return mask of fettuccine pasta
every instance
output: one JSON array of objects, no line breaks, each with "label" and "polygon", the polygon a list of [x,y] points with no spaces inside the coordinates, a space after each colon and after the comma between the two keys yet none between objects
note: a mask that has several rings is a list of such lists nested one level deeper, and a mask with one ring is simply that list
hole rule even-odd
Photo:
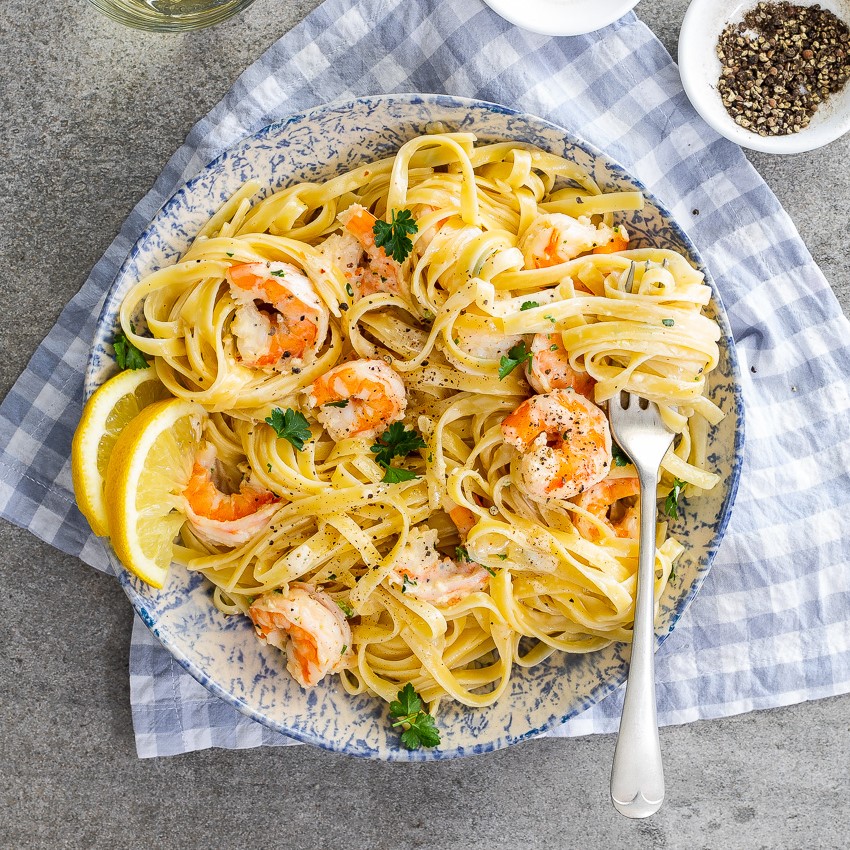
[{"label": "fettuccine pasta", "polygon": [[[634,468],[612,442],[604,409],[606,401],[624,389],[654,401],[678,439],[664,461],[659,495],[712,488],[718,479],[706,466],[706,434],[723,415],[707,395],[707,377],[718,361],[719,328],[703,311],[712,295],[702,276],[678,252],[650,247],[633,248],[617,214],[642,208],[639,192],[603,192],[590,175],[571,161],[518,142],[478,145],[471,133],[443,133],[414,138],[393,155],[319,183],[296,183],[258,200],[261,185],[247,182],[207,223],[181,260],[139,281],[125,297],[119,317],[126,337],[150,358],[169,393],[204,407],[197,451],[173,491],[186,518],[174,559],[212,582],[214,603],[224,614],[250,617],[258,635],[305,688],[335,673],[350,694],[369,692],[390,701],[409,682],[433,709],[444,697],[476,708],[494,703],[507,687],[513,668],[537,665],[556,651],[585,654],[630,637],[636,588],[638,487]],[[657,598],[683,547],[658,522]]]}]

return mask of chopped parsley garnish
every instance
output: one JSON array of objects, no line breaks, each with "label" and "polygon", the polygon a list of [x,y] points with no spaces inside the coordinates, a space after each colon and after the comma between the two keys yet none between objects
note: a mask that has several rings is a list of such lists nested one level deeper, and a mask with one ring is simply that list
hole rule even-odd
[{"label": "chopped parsley garnish", "polygon": [[664,318],[666,319],[662,319],[662,325],[666,326],[667,327],[673,327],[675,324],[675,320],[671,318]]},{"label": "chopped parsley garnish", "polygon": [[273,276],[274,276],[282,278],[285,277],[285,273],[286,274],[284,270],[277,270],[269,272]]},{"label": "chopped parsley garnish", "polygon": [[372,452],[376,454],[376,462],[383,465],[389,465],[395,456],[405,457],[415,450],[426,447],[426,443],[414,429],[406,430],[402,422],[395,422],[389,426],[383,434],[379,436],[371,448]]},{"label": "chopped parsley garnish", "polygon": [[670,517],[676,519],[678,518],[678,501],[686,482],[675,477],[672,489],[665,499],[665,514]]},{"label": "chopped parsley garnish", "polygon": [[395,484],[413,480],[419,477],[415,472],[402,468],[391,466],[384,466],[384,475],[382,479],[382,483],[388,483]]},{"label": "chopped parsley garnish", "polygon": [[495,569],[492,568],[484,564],[480,565],[492,576],[495,577],[496,573]]},{"label": "chopped parsley garnish", "polygon": [[459,562],[470,562],[470,557],[468,551],[465,546],[455,546],[456,560]]},{"label": "chopped parsley garnish", "polygon": [[520,310],[523,311],[535,308],[540,306],[538,302],[529,300],[525,302],[521,305]]},{"label": "chopped parsley garnish", "polygon": [[114,335],[113,343],[117,364],[121,370],[134,370],[148,368],[149,365],[142,352],[129,341],[123,331],[119,331]]},{"label": "chopped parsley garnish", "polygon": [[309,440],[312,436],[308,421],[301,413],[288,408],[284,411],[276,407],[265,420],[277,433],[278,438],[286,439],[299,451],[303,450],[305,442]]},{"label": "chopped parsley garnish", "polygon": [[622,467],[629,464],[630,460],[617,443],[612,442],[612,453],[614,465],[618,467]]},{"label": "chopped parsley garnish", "polygon": [[496,557],[497,557],[501,560],[506,560],[508,556],[507,554],[497,554]]},{"label": "chopped parsley garnish", "polygon": [[401,742],[407,749],[414,750],[420,747],[435,747],[440,744],[440,735],[435,725],[434,719],[428,712],[424,710],[421,698],[414,689],[411,683],[407,683],[398,693],[398,699],[390,703],[389,714],[396,720],[392,724],[393,728],[402,727]]},{"label": "chopped parsley garnish", "polygon": [[547,314],[543,317],[554,324],[558,321],[552,316]]},{"label": "chopped parsley garnish", "polygon": [[231,259],[234,255],[234,253],[230,252],[226,252],[226,256],[230,257]]},{"label": "chopped parsley garnish", "polygon": [[671,564],[671,568],[669,576],[668,581],[675,581],[677,576],[675,568],[675,564]]},{"label": "chopped parsley garnish", "polygon": [[552,351],[557,351],[559,350],[559,346],[556,344],[552,344],[549,350]]},{"label": "chopped parsley garnish", "polygon": [[322,405],[324,407],[344,408],[348,406],[349,400],[347,399],[343,399],[338,401],[328,402]]},{"label": "chopped parsley garnish", "polygon": [[388,256],[392,256],[398,263],[403,262],[411,252],[413,245],[409,235],[418,232],[418,226],[409,210],[404,209],[397,212],[392,210],[391,222],[377,220],[373,227],[376,245],[383,248]]},{"label": "chopped parsley garnish", "polygon": [[267,469],[270,474],[272,471],[272,464],[267,462]]},{"label": "chopped parsley garnish", "polygon": [[355,610],[348,603],[343,600],[336,600],[337,605],[342,611],[345,614],[346,618],[353,618],[356,614]]},{"label": "chopped parsley garnish", "polygon": [[498,374],[501,381],[506,377],[518,366],[527,362],[531,365],[533,354],[526,349],[525,341],[521,341],[510,349],[507,356],[501,356]]},{"label": "chopped parsley garnish", "polygon": [[408,587],[416,587],[418,583],[417,581],[411,578],[405,572],[402,575],[403,580],[402,589],[402,593],[406,592]]},{"label": "chopped parsley garnish", "polygon": [[349,297],[353,297],[354,296],[354,292],[352,287],[350,283],[347,283],[345,289]]}]

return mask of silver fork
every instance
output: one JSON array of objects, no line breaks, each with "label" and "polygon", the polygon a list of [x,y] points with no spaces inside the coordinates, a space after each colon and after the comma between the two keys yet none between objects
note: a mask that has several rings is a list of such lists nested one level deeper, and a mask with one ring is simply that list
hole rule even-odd
[{"label": "silver fork", "polygon": [[656,710],[654,654],[654,607],[656,494],[661,460],[673,441],[673,435],[662,422],[657,405],[623,391],[609,401],[609,418],[613,437],[636,467],[641,484],[639,561],[631,658],[621,721],[615,749],[610,785],[613,804],[620,813],[631,818],[645,818],[656,812],[662,805],[665,791]]}]

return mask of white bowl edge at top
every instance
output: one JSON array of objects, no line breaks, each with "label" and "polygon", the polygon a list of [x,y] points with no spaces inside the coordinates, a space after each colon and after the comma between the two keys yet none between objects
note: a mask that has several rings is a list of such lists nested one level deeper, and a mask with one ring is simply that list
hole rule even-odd
[{"label": "white bowl edge at top", "polygon": [[638,0],[558,0],[484,0],[497,14],[519,27],[540,34],[554,36],[580,35],[595,31],[611,24],[627,13],[637,4]]}]

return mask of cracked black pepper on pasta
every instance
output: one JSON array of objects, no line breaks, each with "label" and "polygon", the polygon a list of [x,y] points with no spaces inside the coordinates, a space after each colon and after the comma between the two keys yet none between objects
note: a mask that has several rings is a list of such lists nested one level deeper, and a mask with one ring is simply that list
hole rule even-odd
[{"label": "cracked black pepper on pasta", "polygon": [[818,5],[804,6],[784,2],[776,3],[761,2],[745,15],[741,23],[727,25],[719,39],[716,52],[723,67],[717,87],[727,111],[739,125],[762,136],[786,135],[800,131],[807,126],[820,105],[831,95],[841,90],[850,76],[850,28],[834,14]]}]

